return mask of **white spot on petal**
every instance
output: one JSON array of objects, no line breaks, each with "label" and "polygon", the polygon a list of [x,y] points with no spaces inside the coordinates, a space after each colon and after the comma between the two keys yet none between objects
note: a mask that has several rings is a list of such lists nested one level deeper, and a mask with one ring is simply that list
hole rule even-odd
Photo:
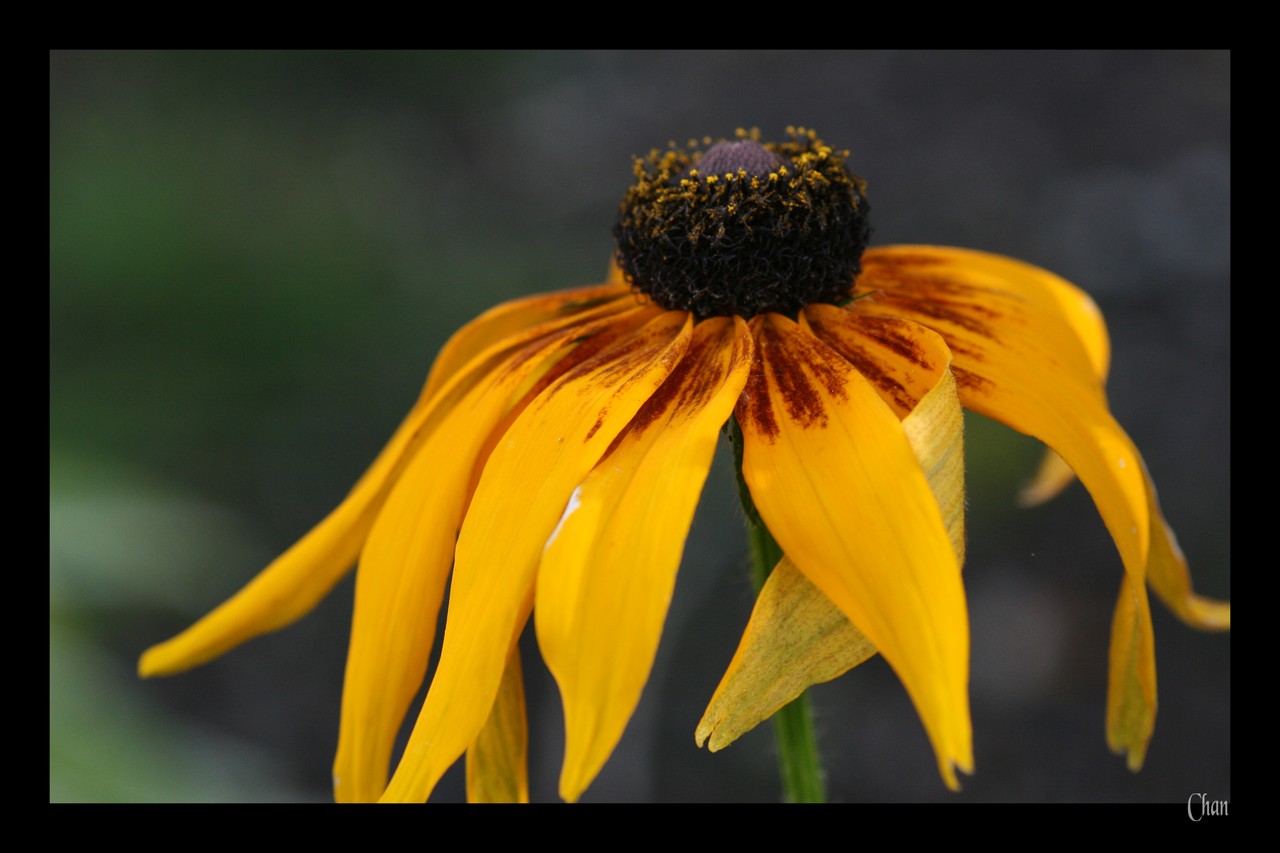
[{"label": "white spot on petal", "polygon": [[552,544],[558,535],[563,526],[572,513],[577,510],[580,505],[580,495],[582,486],[580,484],[573,492],[570,497],[561,518],[544,546],[544,550]]},{"label": "white spot on petal", "polygon": [[1118,464],[1121,469],[1124,469],[1126,466],[1126,460],[1123,458],[1118,459]]}]

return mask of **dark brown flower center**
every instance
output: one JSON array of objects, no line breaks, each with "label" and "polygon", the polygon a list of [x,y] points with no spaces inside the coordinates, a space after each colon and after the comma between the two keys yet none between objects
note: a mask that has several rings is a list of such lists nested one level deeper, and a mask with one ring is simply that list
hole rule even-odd
[{"label": "dark brown flower center", "polygon": [[789,129],[789,142],[762,144],[754,132],[734,141],[722,141],[706,149],[654,151],[635,162],[636,181],[623,199],[614,231],[618,240],[617,263],[633,286],[667,309],[690,311],[700,317],[723,315],[750,317],[768,310],[793,315],[808,303],[846,300],[860,268],[860,259],[869,234],[864,182],[846,171],[844,156],[821,142],[811,130]]}]

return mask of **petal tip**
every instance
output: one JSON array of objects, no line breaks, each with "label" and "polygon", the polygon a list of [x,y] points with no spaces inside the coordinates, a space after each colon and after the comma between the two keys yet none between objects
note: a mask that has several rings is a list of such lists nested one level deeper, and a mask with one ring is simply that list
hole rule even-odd
[{"label": "petal tip", "polygon": [[193,649],[193,644],[186,639],[191,629],[183,634],[152,646],[145,650],[139,658],[137,669],[139,677],[146,679],[180,674],[196,667],[217,656],[203,653],[198,647]]},{"label": "petal tip", "polygon": [[968,776],[972,776],[974,772],[972,756],[968,755],[962,758],[953,756],[945,758],[939,761],[939,769],[945,785],[951,791],[958,794],[962,789],[956,771],[958,770]]},{"label": "petal tip", "polygon": [[1136,773],[1142,769],[1149,744],[1154,728],[1154,711],[1139,721],[1130,722],[1127,726],[1123,720],[1109,722],[1107,736],[1108,746],[1115,755],[1124,757],[1129,771]]},{"label": "petal tip", "polygon": [[724,715],[713,716],[708,708],[708,713],[699,724],[695,732],[695,742],[699,748],[706,748],[709,752],[714,753],[732,744],[741,733],[722,725],[725,721]]},{"label": "petal tip", "polygon": [[731,745],[736,739],[736,735],[731,735],[723,732],[717,729],[712,735],[708,743],[707,748],[709,752],[714,753],[719,751]]},{"label": "petal tip", "polygon": [[1192,594],[1189,599],[1188,608],[1191,624],[1198,629],[1214,631],[1229,631],[1231,626],[1230,602],[1206,598]]},{"label": "petal tip", "polygon": [[171,660],[166,660],[165,649],[166,644],[162,643],[149,648],[138,658],[137,673],[140,678],[147,679],[171,674],[178,669]]},{"label": "petal tip", "polygon": [[1127,767],[1130,772],[1139,773],[1144,765],[1149,741],[1149,735],[1145,737],[1140,737],[1131,742],[1126,741],[1118,736],[1109,736],[1108,745],[1114,754],[1125,758]]},{"label": "petal tip", "polygon": [[710,735],[713,730],[713,726],[707,723],[705,718],[698,726],[695,732],[695,743],[698,748],[704,748]]},{"label": "petal tip", "polygon": [[562,768],[559,784],[559,794],[562,800],[567,803],[576,803],[586,790],[594,781],[598,773],[599,767],[592,773],[582,766],[572,764],[567,759]]},{"label": "petal tip", "polygon": [[568,803],[575,803],[594,782],[607,759],[607,754],[597,760],[589,761],[585,756],[578,754],[571,754],[567,752],[562,767],[559,784],[559,794],[562,800]]}]

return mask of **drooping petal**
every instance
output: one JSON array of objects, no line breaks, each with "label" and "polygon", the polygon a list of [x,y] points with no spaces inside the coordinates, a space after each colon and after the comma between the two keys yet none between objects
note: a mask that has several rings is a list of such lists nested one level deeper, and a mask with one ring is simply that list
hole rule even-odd
[{"label": "drooping petal", "polygon": [[455,332],[445,344],[435,359],[421,394],[422,400],[427,400],[444,382],[478,353],[520,331],[559,318],[569,317],[628,295],[629,289],[614,283],[542,294],[510,301],[493,307]]},{"label": "drooping petal", "polygon": [[389,801],[423,801],[442,774],[475,739],[491,709],[512,642],[531,606],[535,571],[543,549],[575,489],[646,400],[650,398],[688,348],[692,319],[682,312],[666,312],[606,350],[572,368],[529,404],[495,447],[483,471],[458,538],[445,634],[440,662],[404,754],[382,799]]},{"label": "drooping petal", "polygon": [[807,330],[780,315],[761,315],[752,322],[757,344],[757,361],[736,413],[744,435],[743,473],[763,520],[794,564],[868,636],[897,672],[917,708],[935,750],[941,774],[949,786],[957,787],[954,768],[972,771],[972,735],[968,701],[968,618],[959,565],[937,502],[898,417],[872,385],[832,349]]},{"label": "drooping petal", "polygon": [[1157,699],[1153,633],[1149,606],[1145,585],[1133,583],[1127,574],[1122,581],[1120,593],[1113,619],[1108,684],[1107,718],[1106,725],[1108,745],[1116,754],[1127,754],[1128,768],[1135,772],[1142,768],[1148,744],[1154,729]]},{"label": "drooping petal", "polygon": [[1151,509],[1151,547],[1147,568],[1147,581],[1164,604],[1188,625],[1204,630],[1230,630],[1230,603],[1200,596],[1194,593],[1185,557],[1172,530],[1163,518],[1154,487],[1148,473],[1147,480],[1149,505]]},{"label": "drooping petal", "polygon": [[333,771],[336,800],[362,802],[377,800],[385,788],[392,747],[408,707],[423,681],[435,633],[437,614],[452,561],[457,532],[471,494],[472,472],[487,450],[487,439],[521,394],[527,381],[581,340],[616,335],[635,327],[649,311],[633,307],[630,311],[565,325],[525,344],[488,372],[444,417],[400,477],[374,523],[360,558],[338,748]]},{"label": "drooping petal", "polygon": [[[698,743],[715,752],[733,742],[812,686],[835,678],[874,655],[875,647],[811,581],[785,556],[769,577],[757,600],[741,642],[694,735]],[[827,306],[813,306],[805,311],[815,335],[832,345],[876,387],[883,399],[903,415],[903,427],[940,508],[958,564],[964,559],[963,418],[945,344],[931,331],[904,321],[872,321]],[[929,353],[925,367],[905,355],[918,349]]]},{"label": "drooping petal", "polygon": [[468,803],[527,803],[529,799],[527,772],[527,719],[521,660],[518,647],[513,650],[506,667],[498,693],[484,727],[466,754],[466,781]]},{"label": "drooping petal", "polygon": [[[1108,746],[1118,754],[1127,754],[1127,764],[1133,772],[1141,769],[1153,730],[1157,705],[1154,640],[1149,603],[1145,585],[1135,585],[1126,574],[1113,617],[1108,686],[1107,715]],[[1171,610],[1188,624],[1206,630],[1227,630],[1230,626],[1230,604],[1197,596],[1192,590],[1186,563],[1173,532],[1162,516],[1154,488],[1144,463],[1143,467],[1150,513],[1150,549],[1146,566],[1146,580]]]},{"label": "drooping petal", "polygon": [[148,649],[139,660],[139,673],[144,677],[174,674],[209,661],[253,637],[284,627],[308,613],[350,569],[387,494],[405,464],[435,424],[462,394],[483,377],[482,369],[461,373],[429,404],[419,401],[379,455],[339,506],[231,598],[176,637]]},{"label": "drooping petal", "polygon": [[139,660],[139,674],[144,677],[176,674],[213,659],[253,637],[284,627],[308,613],[351,568],[397,469],[423,419],[423,411],[415,410],[403,423],[381,454],[343,502],[312,530],[269,565],[236,594],[176,637],[147,649]]},{"label": "drooping petal", "polygon": [[883,248],[866,254],[858,289],[872,292],[849,307],[857,313],[911,318],[943,335],[951,349],[963,405],[1040,439],[1060,454],[1087,486],[1121,555],[1126,571],[1135,584],[1143,584],[1150,540],[1150,518],[1141,459],[1132,442],[1110,414],[1097,371],[1101,342],[1087,333],[1089,311],[1063,297],[1075,289],[1047,271],[1006,258],[968,250],[915,246]]},{"label": "drooping petal", "polygon": [[[1161,513],[1150,473],[1143,464],[1150,523],[1150,547],[1146,569],[1147,582],[1172,611],[1188,624],[1206,630],[1227,630],[1230,624],[1230,604],[1198,596],[1193,592],[1186,562],[1174,534]],[[1066,321],[1077,333],[1099,382],[1105,385],[1110,365],[1110,346],[1107,331],[1100,310],[1087,294],[1055,276],[1045,273],[1037,278],[1057,300]],[[1050,448],[1046,451],[1040,467],[1032,482],[1020,492],[1019,501],[1022,506],[1034,506],[1051,499],[1074,480],[1075,474],[1063,459]]]},{"label": "drooping petal", "polygon": [[[1043,278],[1044,286],[1058,301],[1064,319],[1075,330],[1100,382],[1105,384],[1110,364],[1110,341],[1102,314],[1088,294],[1056,276],[1048,275]],[[1032,480],[1019,492],[1018,500],[1019,506],[1030,507],[1044,503],[1062,492],[1075,478],[1075,474],[1067,463],[1051,448],[1046,448],[1041,464]]]},{"label": "drooping petal", "polygon": [[148,649],[139,660],[139,674],[144,677],[174,674],[211,660],[251,638],[287,626],[309,612],[351,568],[390,489],[415,452],[460,399],[488,375],[490,370],[512,351],[545,334],[626,308],[631,300],[618,300],[619,306],[606,303],[523,330],[482,350],[430,395],[423,394],[383,450],[338,507],[232,597],[176,637]]},{"label": "drooping petal", "polygon": [[689,526],[713,457],[719,431],[741,393],[751,362],[752,345],[749,329],[742,319],[714,318],[695,325],[688,352],[655,395],[650,398],[612,448],[575,491],[547,546],[538,572],[535,614],[538,637],[545,661],[559,684],[565,710],[566,750],[559,791],[564,799],[574,802],[594,778],[617,743],[634,710],[652,666]]},{"label": "drooping petal", "polygon": [[1153,723],[1156,693],[1154,655],[1145,585],[1148,562],[1153,549],[1152,538],[1158,516],[1141,456],[1108,410],[1102,383],[1107,358],[1097,335],[1087,334],[1089,311],[1076,311],[1061,297],[1071,287],[1044,270],[1006,258],[964,250],[933,247],[897,247],[880,251],[865,267],[858,286],[874,292],[853,304],[854,311],[912,317],[941,333],[951,347],[963,405],[1042,440],[1061,455],[1089,490],[1120,553],[1131,592],[1120,597],[1113,629],[1108,704],[1111,745],[1128,750],[1131,764],[1141,762]]}]

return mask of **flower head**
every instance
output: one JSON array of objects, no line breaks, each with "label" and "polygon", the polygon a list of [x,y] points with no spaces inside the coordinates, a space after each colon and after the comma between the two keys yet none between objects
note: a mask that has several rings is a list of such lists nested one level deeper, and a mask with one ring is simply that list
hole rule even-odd
[{"label": "flower head", "polygon": [[[869,232],[865,183],[848,172],[842,153],[800,128],[786,142],[763,144],[753,131],[732,141],[655,151],[639,161],[615,228],[620,245],[610,282],[495,307],[458,332],[440,352],[414,409],[340,507],[234,596],[188,630],[142,655],[144,676],[180,672],[301,617],[357,562],[356,595],[334,783],[338,800],[424,800],[447,768],[466,752],[469,798],[526,800],[524,697],[517,641],[532,613],[540,651],[560,687],[567,724],[561,796],[575,800],[594,778],[623,734],[652,666],[685,540],[719,434],[733,417],[748,505],[786,553],[761,593],[740,646],[696,733],[717,750],[802,692],[881,652],[914,702],[948,786],[974,767],[968,697],[969,628],[961,570],[964,555],[962,405],[1038,438],[1053,449],[1027,500],[1047,500],[1077,475],[1089,489],[1120,552],[1124,572],[1113,624],[1107,731],[1110,746],[1139,768],[1155,722],[1155,673],[1147,586],[1189,624],[1228,628],[1229,606],[1197,597],[1139,453],[1108,411],[1103,386],[1110,356],[1106,332],[1094,303],[1077,288],[1041,268],[982,252],[930,246],[865,248]],[[393,742],[424,679],[446,586],[449,600],[440,659],[406,748],[391,776]]]}]

